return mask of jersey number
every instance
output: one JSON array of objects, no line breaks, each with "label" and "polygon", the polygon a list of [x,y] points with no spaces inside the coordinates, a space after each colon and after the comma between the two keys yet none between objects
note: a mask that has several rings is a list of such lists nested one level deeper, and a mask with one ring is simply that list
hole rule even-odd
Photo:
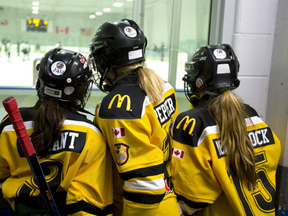
[{"label": "jersey number", "polygon": [[[61,175],[63,167],[63,163],[60,161],[48,161],[41,163],[41,166],[47,182],[49,186],[52,193],[55,193],[59,189],[62,178]],[[33,196],[36,192],[39,193],[39,185],[33,175],[29,180],[30,181],[27,181],[18,189],[17,196],[21,196],[26,195]]]},{"label": "jersey number", "polygon": [[[259,190],[253,193],[245,194],[245,192],[243,188],[243,183],[237,178],[235,173],[232,174],[232,177],[239,196],[241,200],[243,206],[245,210],[247,216],[251,216],[255,215],[251,209],[251,205],[256,205],[258,209],[264,213],[268,213],[276,211],[275,210],[275,190],[272,183],[269,178],[265,169],[261,168],[256,171],[259,177],[257,181],[257,183]],[[265,151],[262,151],[255,156],[256,167],[257,169],[257,165],[262,164],[267,162]],[[250,204],[246,198],[248,196],[252,196],[255,203],[254,204]]]}]

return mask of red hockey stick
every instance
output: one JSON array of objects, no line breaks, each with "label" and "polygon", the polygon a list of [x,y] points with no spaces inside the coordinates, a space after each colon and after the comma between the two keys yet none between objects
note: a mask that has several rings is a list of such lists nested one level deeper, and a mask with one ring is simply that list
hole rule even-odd
[{"label": "red hockey stick", "polygon": [[33,146],[27,132],[21,115],[18,108],[18,105],[14,97],[9,97],[2,101],[2,103],[6,111],[8,112],[9,118],[11,122],[19,140],[23,152],[26,157],[35,178],[39,183],[39,187],[40,191],[43,196],[50,214],[54,216],[60,215],[57,207],[45,177],[42,169],[39,162]]}]

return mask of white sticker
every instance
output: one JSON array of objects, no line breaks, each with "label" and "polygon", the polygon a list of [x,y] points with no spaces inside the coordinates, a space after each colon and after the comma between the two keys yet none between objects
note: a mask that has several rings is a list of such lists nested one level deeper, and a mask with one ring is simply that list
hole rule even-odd
[{"label": "white sticker", "polygon": [[59,98],[61,98],[62,94],[62,91],[57,89],[49,88],[51,87],[44,86],[44,94],[54,97]]},{"label": "white sticker", "polygon": [[218,64],[217,69],[217,74],[226,74],[230,73],[230,68],[228,64]]},{"label": "white sticker", "polygon": [[54,75],[59,76],[63,74],[66,70],[66,66],[64,62],[60,61],[56,61],[58,62],[53,63],[51,67],[51,71]]},{"label": "white sticker", "polygon": [[224,50],[220,49],[215,49],[213,53],[214,53],[214,56],[218,59],[224,59],[226,56],[226,54]]},{"label": "white sticker", "polygon": [[135,29],[131,27],[128,26],[124,28],[124,33],[129,37],[133,38],[137,36],[137,33]]},{"label": "white sticker", "polygon": [[64,88],[64,92],[66,95],[70,95],[74,92],[75,88],[73,86],[69,86]]},{"label": "white sticker", "polygon": [[142,57],[143,55],[142,54],[142,50],[140,49],[137,50],[128,52],[128,59],[130,60]]}]

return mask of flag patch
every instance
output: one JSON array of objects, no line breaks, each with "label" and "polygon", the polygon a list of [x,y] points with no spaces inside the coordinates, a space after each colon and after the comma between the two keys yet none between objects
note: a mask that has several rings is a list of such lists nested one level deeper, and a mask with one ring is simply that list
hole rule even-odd
[{"label": "flag patch", "polygon": [[124,137],[125,135],[125,128],[112,128],[112,131],[114,138]]},{"label": "flag patch", "polygon": [[172,148],[172,156],[182,159],[184,158],[184,155],[185,151],[175,148]]}]

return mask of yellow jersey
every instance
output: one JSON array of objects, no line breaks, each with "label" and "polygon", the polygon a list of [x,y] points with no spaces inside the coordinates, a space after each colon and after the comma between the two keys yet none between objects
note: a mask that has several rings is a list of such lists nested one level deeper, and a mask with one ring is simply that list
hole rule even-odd
[{"label": "yellow jersey", "polygon": [[166,215],[170,207],[170,215],[180,215],[177,203],[176,197],[171,186],[170,162],[171,158],[171,140],[169,132],[172,123],[178,114],[178,106],[174,88],[168,83],[164,83],[163,102],[156,104],[151,102],[145,92],[141,89],[137,83],[138,75],[127,75],[116,82],[112,90],[96,107],[95,121],[101,130],[108,143],[116,168],[115,168],[123,182],[118,187],[115,197],[119,197],[116,201],[119,210],[119,214],[126,216],[141,216]]},{"label": "yellow jersey", "polygon": [[[47,158],[38,158],[48,184],[55,199],[57,206],[57,197],[65,191],[66,203],[65,209],[68,215],[78,215],[82,214],[89,215],[112,215],[113,192],[112,189],[112,160],[110,156],[106,157],[106,153],[107,149],[105,140],[99,129],[89,120],[85,116],[75,112],[69,112],[62,126],[61,138],[55,142],[53,146],[49,151],[50,156]],[[12,125],[7,115],[2,121],[0,127],[0,180],[4,181],[2,187],[3,196],[10,204],[15,211],[15,202],[21,201],[29,203],[40,195],[40,191],[27,160],[22,151],[19,141]],[[24,123],[29,136],[33,131],[33,117],[35,112],[35,108],[19,108]],[[65,199],[60,201],[65,204]]]},{"label": "yellow jersey", "polygon": [[248,184],[238,179],[236,174],[232,168],[226,165],[226,154],[221,148],[220,140],[218,139],[220,135],[215,122],[205,108],[196,108],[179,114],[173,126],[172,163],[172,181],[181,207],[187,215],[191,215],[214,216],[218,215],[225,216],[245,216],[275,215],[275,203],[276,171],[280,156],[281,149],[281,145],[277,137],[265,122],[263,122],[254,109],[247,105],[247,109],[250,115],[250,119],[246,118],[247,133],[254,148],[256,167],[256,171],[259,177],[257,184],[258,188],[249,192]]}]

